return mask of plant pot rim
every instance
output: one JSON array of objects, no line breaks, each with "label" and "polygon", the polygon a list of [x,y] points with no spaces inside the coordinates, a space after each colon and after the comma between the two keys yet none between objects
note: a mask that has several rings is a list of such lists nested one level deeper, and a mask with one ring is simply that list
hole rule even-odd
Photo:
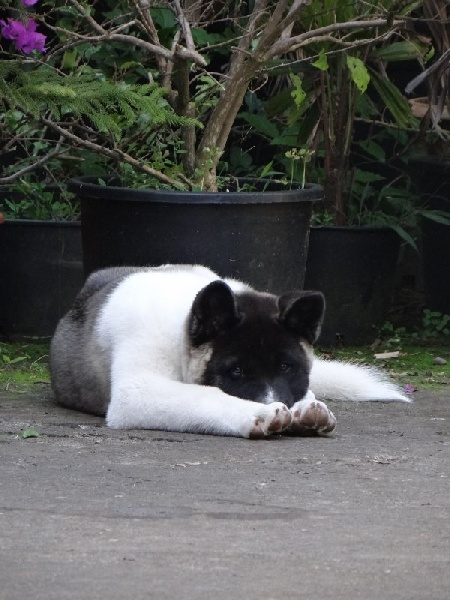
[{"label": "plant pot rim", "polygon": [[28,219],[10,219],[6,218],[3,223],[0,224],[0,228],[6,225],[9,226],[15,226],[24,225],[37,227],[37,226],[60,227],[78,227],[82,224],[80,220],[69,221],[71,220],[50,220]]},{"label": "plant pot rim", "polygon": [[[283,202],[313,202],[323,198],[323,186],[316,184],[306,184],[304,188],[257,191],[206,192],[152,189],[135,189],[113,185],[103,186],[97,183],[99,177],[75,177],[68,182],[68,190],[76,194],[81,194],[90,198],[96,198],[121,201],[125,200],[139,202],[151,199],[153,202],[179,204],[268,204]],[[257,181],[262,182],[269,180],[260,179],[238,178],[242,182]],[[106,181],[112,177],[104,177]],[[107,195],[104,190],[108,190]]]},{"label": "plant pot rim", "polygon": [[450,166],[450,155],[439,155],[423,153],[419,153],[412,155],[409,159],[409,164],[414,165],[444,167],[449,170]]},{"label": "plant pot rim", "polygon": [[391,232],[396,235],[397,235],[396,231],[392,227],[382,225],[378,226],[374,225],[351,226],[317,225],[311,225],[310,229],[315,231],[336,232],[338,231],[347,232],[350,234],[367,233]]}]

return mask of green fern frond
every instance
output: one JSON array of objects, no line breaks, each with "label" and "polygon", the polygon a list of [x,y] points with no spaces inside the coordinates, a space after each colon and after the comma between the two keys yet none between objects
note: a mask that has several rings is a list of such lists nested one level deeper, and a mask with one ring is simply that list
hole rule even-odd
[{"label": "green fern frond", "polygon": [[0,61],[0,97],[6,108],[17,108],[37,118],[44,112],[56,121],[67,115],[79,118],[87,118],[99,132],[107,132],[119,138],[122,129],[135,123],[139,116],[145,114],[149,124],[155,127],[164,126],[201,125],[196,120],[178,116],[164,98],[165,90],[156,84],[133,85],[117,84],[99,79],[93,75],[65,76],[45,65],[39,67],[32,71],[25,71],[18,61]]}]

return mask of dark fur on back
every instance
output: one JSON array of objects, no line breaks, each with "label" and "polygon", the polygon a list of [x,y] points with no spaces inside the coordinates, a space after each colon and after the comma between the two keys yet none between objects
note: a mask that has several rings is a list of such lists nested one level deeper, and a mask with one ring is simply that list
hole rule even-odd
[{"label": "dark fur on back", "polygon": [[[50,369],[52,381],[52,387],[56,400],[61,404],[74,409],[93,413],[101,416],[105,415],[110,395],[110,378],[107,369],[101,368],[104,359],[101,349],[96,346],[92,333],[96,319],[106,299],[122,280],[129,275],[142,269],[131,267],[115,267],[93,273],[87,280],[69,312],[61,319],[51,342],[50,357]],[[65,360],[57,360],[62,356]]]}]

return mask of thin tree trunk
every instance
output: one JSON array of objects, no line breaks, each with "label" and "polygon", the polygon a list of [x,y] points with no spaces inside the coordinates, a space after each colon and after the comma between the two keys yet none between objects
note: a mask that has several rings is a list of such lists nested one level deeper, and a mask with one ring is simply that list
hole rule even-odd
[{"label": "thin tree trunk", "polygon": [[[185,117],[194,117],[195,110],[190,100],[190,91],[189,87],[190,81],[190,66],[185,60],[177,58],[174,65],[174,78],[177,91],[176,104],[176,111],[178,115]],[[195,167],[195,125],[187,125],[182,127],[181,132],[181,137],[184,144],[184,148],[185,152],[182,156],[182,163],[185,174],[189,177],[193,175]]]},{"label": "thin tree trunk", "polygon": [[197,154],[196,166],[203,177],[203,183],[205,191],[217,191],[216,172],[217,165],[226,145],[231,129],[241,106],[250,81],[254,76],[259,65],[250,57],[246,57],[233,71],[232,76],[227,81],[223,92],[212,112],[198,147]]}]

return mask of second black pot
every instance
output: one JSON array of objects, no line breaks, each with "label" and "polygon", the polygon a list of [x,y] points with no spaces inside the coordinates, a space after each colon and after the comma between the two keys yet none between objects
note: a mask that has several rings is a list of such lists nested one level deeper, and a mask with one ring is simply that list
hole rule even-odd
[{"label": "second black pot", "polygon": [[83,283],[80,223],[66,222],[22,220],[11,220],[0,224],[0,339],[11,341],[27,340],[31,338],[48,339],[53,333],[58,321],[70,307]]},{"label": "second black pot", "polygon": [[[448,274],[450,235],[450,226],[424,217],[421,221],[423,261],[423,273],[425,306],[433,311],[445,314],[450,314],[450,278]],[[444,211],[450,214],[450,161],[448,157],[441,160],[437,157],[421,157],[411,161],[413,177],[426,209]]]},{"label": "second black pot", "polygon": [[325,294],[327,308],[321,335],[318,341],[319,346],[331,346],[339,344],[352,345],[361,345],[373,342],[376,337],[378,328],[382,326],[386,319],[392,296],[400,244],[400,238],[392,229],[378,228],[313,227],[310,233],[310,241],[305,280],[305,288],[320,290]]}]

